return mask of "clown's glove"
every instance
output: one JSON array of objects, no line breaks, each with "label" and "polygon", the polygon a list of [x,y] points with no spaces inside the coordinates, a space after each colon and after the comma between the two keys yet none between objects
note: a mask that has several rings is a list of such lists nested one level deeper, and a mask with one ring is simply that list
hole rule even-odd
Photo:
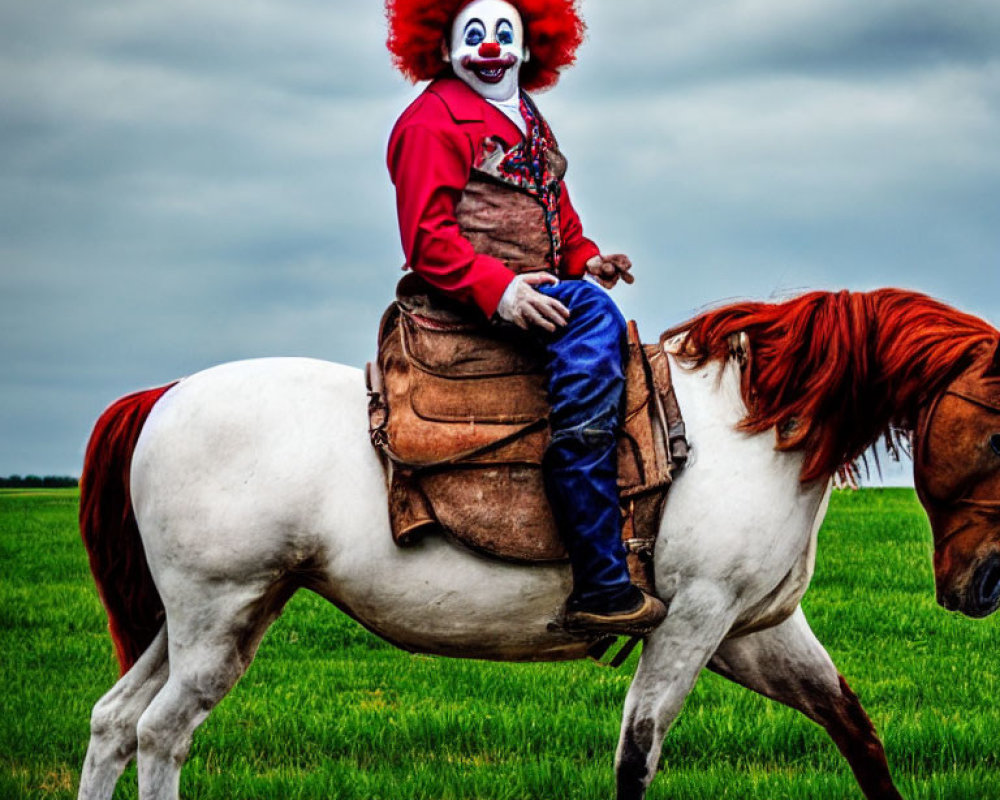
[{"label": "clown's glove", "polygon": [[525,330],[534,325],[551,333],[567,324],[570,314],[569,310],[561,302],[537,290],[538,286],[559,284],[558,278],[546,272],[538,272],[518,275],[508,286],[501,298],[496,313],[504,320],[512,323]]}]

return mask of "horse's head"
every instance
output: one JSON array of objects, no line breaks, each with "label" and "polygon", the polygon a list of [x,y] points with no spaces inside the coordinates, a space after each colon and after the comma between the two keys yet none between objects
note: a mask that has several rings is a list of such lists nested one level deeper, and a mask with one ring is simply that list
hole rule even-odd
[{"label": "horse's head", "polygon": [[919,414],[915,443],[915,481],[918,494],[929,516],[935,543],[934,565],[938,600],[943,607],[974,617],[985,617],[1000,608],[1000,341],[982,350],[974,362],[928,404]]}]

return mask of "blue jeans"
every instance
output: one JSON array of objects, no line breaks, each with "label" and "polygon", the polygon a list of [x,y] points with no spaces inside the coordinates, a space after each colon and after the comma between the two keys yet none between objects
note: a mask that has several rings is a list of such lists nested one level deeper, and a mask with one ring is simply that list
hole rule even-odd
[{"label": "blue jeans", "polygon": [[621,520],[618,501],[616,430],[621,423],[625,381],[626,323],[615,303],[603,289],[587,281],[573,280],[538,289],[566,305],[571,314],[568,324],[553,333],[537,333],[547,355],[551,438],[543,463],[546,489],[561,534],[568,551],[575,585],[567,605],[570,610],[615,610],[634,599],[621,538]]}]

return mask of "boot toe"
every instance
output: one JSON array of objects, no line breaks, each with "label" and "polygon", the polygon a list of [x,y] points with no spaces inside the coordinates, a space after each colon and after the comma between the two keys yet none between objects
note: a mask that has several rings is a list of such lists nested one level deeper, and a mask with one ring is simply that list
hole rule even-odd
[{"label": "boot toe", "polygon": [[621,611],[567,611],[564,618],[564,624],[567,630],[574,632],[636,636],[646,636],[666,618],[667,608],[658,598],[643,592],[641,599],[634,608]]}]

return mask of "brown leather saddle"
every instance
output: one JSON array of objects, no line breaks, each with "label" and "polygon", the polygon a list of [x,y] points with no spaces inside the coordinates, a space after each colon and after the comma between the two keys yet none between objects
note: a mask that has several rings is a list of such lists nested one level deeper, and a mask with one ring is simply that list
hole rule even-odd
[{"label": "brown leather saddle", "polygon": [[[389,506],[393,538],[401,547],[432,533],[442,533],[485,555],[522,563],[559,562],[567,557],[545,494],[541,466],[549,435],[544,366],[534,339],[514,326],[490,324],[477,310],[442,297],[411,273],[398,284],[396,301],[387,309],[380,324],[377,361],[367,368],[371,441],[388,462],[390,474]],[[673,392],[668,361],[662,345],[641,345],[635,323],[630,321],[626,378],[626,414],[618,437],[619,495],[623,519],[623,536],[633,581],[653,591],[651,561],[665,497],[675,471],[685,463],[688,451],[683,420]]]}]

